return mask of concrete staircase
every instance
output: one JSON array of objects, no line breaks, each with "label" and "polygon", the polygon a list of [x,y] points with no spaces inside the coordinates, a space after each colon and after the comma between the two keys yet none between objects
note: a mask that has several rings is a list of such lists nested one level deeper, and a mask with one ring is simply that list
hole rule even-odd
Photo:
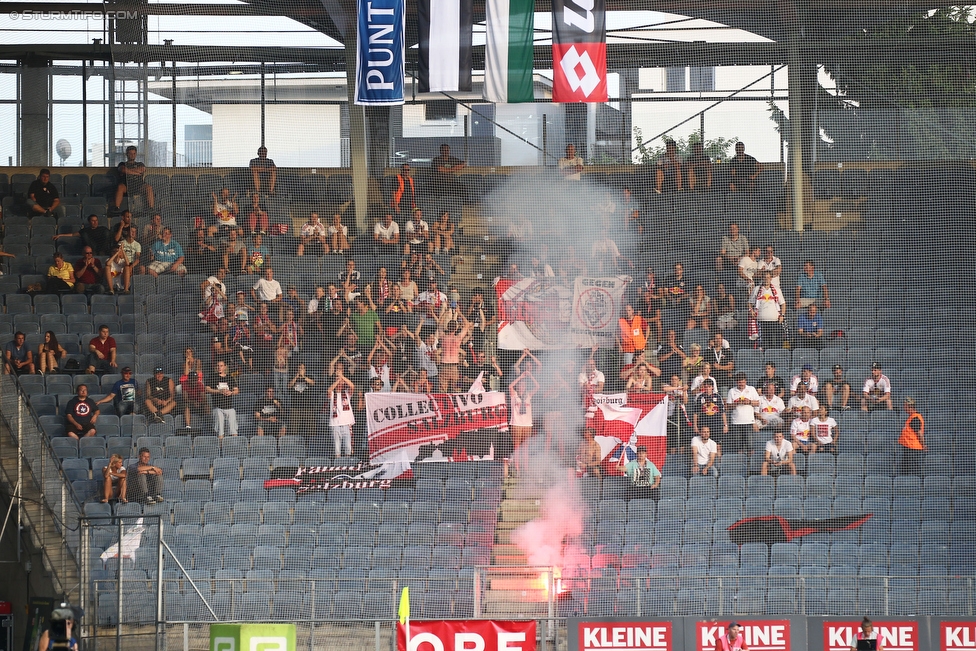
[{"label": "concrete staircase", "polygon": [[503,499],[499,507],[499,518],[496,529],[496,539],[492,555],[492,566],[485,578],[487,583],[482,594],[482,615],[486,617],[509,618],[544,617],[548,614],[549,594],[546,577],[534,570],[528,570],[526,558],[522,550],[512,542],[511,533],[524,523],[538,517],[541,507],[541,498],[524,498],[517,479],[507,479],[503,487]]}]

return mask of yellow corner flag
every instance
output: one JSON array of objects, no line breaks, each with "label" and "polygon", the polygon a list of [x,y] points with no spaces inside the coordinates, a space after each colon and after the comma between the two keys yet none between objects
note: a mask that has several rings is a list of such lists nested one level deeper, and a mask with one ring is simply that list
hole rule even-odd
[{"label": "yellow corner flag", "polygon": [[409,586],[403,588],[400,599],[398,611],[399,624],[404,625],[410,617],[409,592]]}]

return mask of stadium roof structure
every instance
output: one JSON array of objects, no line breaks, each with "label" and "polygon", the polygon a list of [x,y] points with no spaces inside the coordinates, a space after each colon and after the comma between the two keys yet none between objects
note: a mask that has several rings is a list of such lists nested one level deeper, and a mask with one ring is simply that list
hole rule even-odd
[{"label": "stadium roof structure", "polygon": [[[926,51],[956,62],[976,59],[972,37],[932,38],[908,35],[876,41],[854,38],[899,17],[952,5],[928,0],[833,0],[815,2],[796,0],[643,0],[607,0],[609,12],[649,11],[705,20],[754,34],[764,40],[756,42],[659,41],[639,28],[612,31],[608,36],[608,66],[612,69],[682,65],[769,65],[787,63],[792,56],[806,62],[827,63],[836,60],[916,61]],[[354,27],[355,0],[290,0],[286,2],[252,0],[234,3],[113,3],[106,8],[136,8],[145,16],[276,16],[289,18],[335,39],[336,47],[248,46],[141,45],[100,43],[82,44],[40,43],[27,46],[15,44],[0,45],[0,58],[17,59],[27,56],[63,60],[101,60],[119,62],[268,62],[278,66],[292,64],[295,71],[344,72],[346,52],[341,45]],[[76,2],[29,3],[4,3],[9,12],[42,10],[56,12],[93,11],[93,4]],[[543,69],[552,64],[549,44],[536,44],[535,67]],[[415,3],[408,3],[407,44],[416,44]],[[474,68],[483,69],[484,46],[474,46]],[[484,21],[484,0],[475,0],[474,21]],[[552,6],[545,0],[537,0],[536,12],[548,12]],[[416,49],[408,50],[408,59],[416,57]],[[200,75],[198,67],[185,72]]]}]

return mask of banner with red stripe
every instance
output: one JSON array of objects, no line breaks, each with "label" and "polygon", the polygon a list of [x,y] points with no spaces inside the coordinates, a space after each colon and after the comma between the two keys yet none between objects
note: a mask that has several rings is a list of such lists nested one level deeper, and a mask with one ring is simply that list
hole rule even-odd
[{"label": "banner with red stripe", "polygon": [[607,80],[605,0],[553,0],[553,102],[608,102]]},{"label": "banner with red stripe", "polygon": [[[500,392],[449,394],[371,393],[365,394],[370,459],[373,464],[409,461],[451,461],[492,460],[501,437],[508,437],[508,412],[505,394]],[[502,447],[510,448],[512,442],[506,440]]]}]

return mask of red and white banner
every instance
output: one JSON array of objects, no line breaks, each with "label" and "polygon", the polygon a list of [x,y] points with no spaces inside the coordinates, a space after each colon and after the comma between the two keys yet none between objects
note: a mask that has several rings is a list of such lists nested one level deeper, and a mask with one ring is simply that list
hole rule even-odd
[{"label": "red and white banner", "polygon": [[578,651],[596,651],[604,649],[613,649],[617,651],[672,651],[672,624],[668,622],[616,622],[610,623],[598,623],[578,622]]},{"label": "red and white banner", "polygon": [[497,437],[508,436],[508,413],[505,394],[500,392],[452,394],[365,393],[370,461],[375,464],[404,463],[419,461],[461,461],[492,460]]},{"label": "red and white banner", "polygon": [[577,277],[572,287],[560,283],[554,278],[541,278],[533,277],[516,280],[500,277],[495,280],[495,290],[498,301],[498,347],[507,350],[530,350],[603,347],[612,347],[616,345],[618,323],[625,289],[632,279],[628,276]]},{"label": "red and white banner", "polygon": [[608,102],[606,62],[605,0],[552,0],[553,30],[553,102]]},{"label": "red and white banner", "polygon": [[536,651],[536,621],[459,620],[441,621],[432,621],[411,621],[406,625],[397,623],[397,651]]},{"label": "red and white banner", "polygon": [[976,647],[976,622],[970,621],[943,621],[940,625],[940,651],[973,651]]},{"label": "red and white banner", "polygon": [[636,457],[636,447],[642,445],[647,448],[648,458],[659,470],[663,469],[666,457],[668,397],[662,393],[621,393],[617,394],[595,394],[592,399],[595,406],[590,423],[597,431],[595,439],[602,449],[605,473],[619,474],[616,469],[621,454],[626,454],[629,461]]},{"label": "red and white banner", "polygon": [[[790,620],[738,620],[741,627],[740,635],[744,638],[745,646],[751,651],[790,651]],[[712,651],[717,648],[718,641],[725,633],[726,621],[720,624],[711,622],[696,622],[696,651]],[[850,651],[848,646],[844,651]]]},{"label": "red and white banner", "polygon": [[[917,621],[890,621],[882,622],[874,621],[874,629],[877,633],[878,644],[888,651],[920,651],[919,630]],[[860,621],[840,622],[828,621],[824,623],[824,651],[847,651],[854,646],[855,637],[860,628]]]}]

